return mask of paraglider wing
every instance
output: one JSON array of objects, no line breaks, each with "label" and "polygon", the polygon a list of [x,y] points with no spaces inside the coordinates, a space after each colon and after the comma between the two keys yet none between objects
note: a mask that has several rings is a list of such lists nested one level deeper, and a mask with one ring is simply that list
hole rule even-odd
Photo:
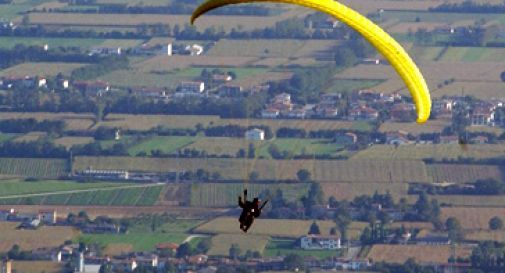
[{"label": "paraglider wing", "polygon": [[348,25],[359,33],[368,41],[387,59],[397,72],[405,83],[411,93],[416,106],[417,118],[418,123],[425,123],[430,116],[431,102],[429,91],[426,83],[420,71],[401,45],[397,42],[381,28],[371,21],[357,12],[344,5],[332,0],[208,0],[196,9],[191,18],[191,24],[201,15],[211,10],[227,5],[234,4],[258,2],[276,2],[294,4],[314,9],[331,15]]}]

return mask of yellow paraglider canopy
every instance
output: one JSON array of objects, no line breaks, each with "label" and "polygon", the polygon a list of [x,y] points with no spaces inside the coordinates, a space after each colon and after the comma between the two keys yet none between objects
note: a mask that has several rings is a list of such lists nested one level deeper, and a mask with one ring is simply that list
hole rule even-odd
[{"label": "yellow paraglider canopy", "polygon": [[403,80],[411,93],[416,106],[417,116],[417,122],[422,123],[426,122],[430,115],[431,107],[431,101],[429,91],[426,83],[420,71],[413,61],[400,44],[396,41],[380,27],[362,15],[346,6],[333,0],[208,0],[196,9],[191,18],[191,24],[201,15],[211,10],[227,5],[234,4],[258,2],[276,2],[294,4],[314,9],[331,15],[348,25],[359,33],[377,49],[391,64]]}]

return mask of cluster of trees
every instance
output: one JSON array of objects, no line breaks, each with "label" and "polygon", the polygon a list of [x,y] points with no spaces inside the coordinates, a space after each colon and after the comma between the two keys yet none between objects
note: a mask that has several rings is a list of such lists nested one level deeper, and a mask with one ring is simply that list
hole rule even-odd
[{"label": "cluster of trees", "polygon": [[476,272],[497,273],[501,272],[505,272],[505,258],[504,260],[505,252],[505,244],[496,242],[483,242],[485,243],[480,243],[478,247],[474,248],[470,260],[473,268],[477,270]]},{"label": "cluster of trees", "polygon": [[410,258],[403,264],[391,264],[382,262],[374,263],[372,270],[383,273],[414,273],[412,272],[419,273],[433,273],[438,271],[432,266],[423,266],[416,263],[415,259]]},{"label": "cluster of trees", "polygon": [[0,128],[3,133],[26,133],[34,131],[61,134],[65,127],[64,121],[58,120],[48,120],[38,121],[32,117],[28,119],[8,119],[0,121]]},{"label": "cluster of trees", "polygon": [[31,142],[21,142],[7,141],[0,144],[0,157],[8,157],[31,158],[64,158],[68,156],[67,150],[62,146],[57,146],[51,142],[45,139]]},{"label": "cluster of trees", "polygon": [[64,62],[87,63],[95,63],[101,59],[96,56],[88,56],[76,48],[72,48],[62,49],[58,48],[45,51],[41,46],[30,46],[18,45],[13,48],[6,48],[0,49],[0,68],[4,68],[27,62]]},{"label": "cluster of trees", "polygon": [[423,221],[430,222],[434,223],[435,227],[441,227],[440,218],[439,220],[440,214],[440,206],[436,198],[430,201],[427,194],[424,192],[419,195],[417,202],[413,206],[414,211],[407,212],[405,216],[405,220],[416,221]]}]

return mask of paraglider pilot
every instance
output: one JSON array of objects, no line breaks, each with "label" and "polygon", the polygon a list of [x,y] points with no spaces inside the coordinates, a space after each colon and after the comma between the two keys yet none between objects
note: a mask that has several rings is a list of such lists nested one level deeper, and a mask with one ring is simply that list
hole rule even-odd
[{"label": "paraglider pilot", "polygon": [[239,206],[243,209],[239,219],[240,225],[240,229],[246,233],[253,223],[255,218],[259,217],[263,208],[268,202],[268,200],[263,203],[260,208],[261,201],[257,198],[254,198],[252,202],[247,200],[247,189],[243,191],[244,196],[242,200],[242,196],[239,196],[238,202]]}]

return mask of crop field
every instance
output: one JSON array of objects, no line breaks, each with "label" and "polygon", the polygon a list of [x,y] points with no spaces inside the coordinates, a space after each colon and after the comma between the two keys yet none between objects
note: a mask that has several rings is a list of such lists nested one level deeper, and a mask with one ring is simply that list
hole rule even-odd
[{"label": "crop field", "polygon": [[382,83],[384,81],[378,80],[353,80],[339,79],[335,79],[334,81],[333,79],[333,84],[324,92],[329,93],[346,93],[350,91],[354,91],[358,90],[371,88],[378,85]]},{"label": "crop field", "polygon": [[57,63],[53,62],[49,63],[39,62],[37,63],[29,62],[27,63],[23,63],[0,71],[0,76],[9,77],[15,77],[34,76],[38,75],[42,76],[53,77],[60,73],[64,75],[69,76],[73,70],[82,67],[86,64],[76,63]]},{"label": "crop field", "polygon": [[196,137],[189,137],[169,136],[171,137],[156,136],[141,142],[133,146],[128,149],[128,153],[133,156],[139,154],[137,153],[143,152],[150,156],[152,150],[159,150],[165,153],[172,153],[178,150],[191,144],[195,141]]},{"label": "crop field", "polygon": [[[249,196],[258,196],[268,189],[273,196],[278,189],[282,190],[284,198],[289,201],[294,201],[298,200],[307,193],[309,186],[308,184],[302,184],[298,183],[294,184],[283,184],[277,183],[271,184],[243,183],[207,183],[203,184],[192,184],[191,189],[191,198],[190,205],[198,207],[222,207],[237,206],[237,198],[242,195],[242,191],[247,187]],[[272,197],[264,197],[268,199]]]},{"label": "crop field", "polygon": [[[432,91],[433,97],[438,98],[444,96],[452,96],[469,95],[479,99],[487,100],[494,99],[501,99],[505,97],[505,94],[503,86],[503,82],[497,80],[493,81],[456,81],[448,85],[445,85],[438,89]],[[470,129],[479,128],[491,128],[485,126],[481,127],[477,126],[477,127],[471,126]]]},{"label": "crop field", "polygon": [[442,47],[430,47],[414,46],[410,48],[409,52],[414,60],[417,61],[435,61],[435,60],[441,53],[444,48]]},{"label": "crop field", "polygon": [[[414,258],[419,263],[434,263],[443,264],[447,263],[451,255],[451,246],[447,245],[438,246],[422,245],[374,245],[367,257],[375,262],[386,261],[389,263],[397,263],[401,264],[405,263],[407,259]],[[456,248],[456,257],[467,258],[471,255],[472,247],[458,246]]]},{"label": "crop field", "polygon": [[124,243],[110,243],[104,248],[103,253],[105,255],[114,256],[118,256],[126,253],[130,253],[134,251],[132,244]]},{"label": "crop field", "polygon": [[[459,81],[471,82],[475,81],[480,82],[500,82],[500,73],[505,70],[505,62],[474,62],[470,65],[462,65],[456,62],[445,62],[439,61],[435,62],[427,61],[419,63],[420,68],[426,79],[430,89],[436,89],[438,84],[442,81],[452,79]],[[386,80],[390,79],[399,81],[399,77],[391,66],[383,65],[359,65],[345,70],[337,74],[335,78],[342,79],[359,79]],[[387,84],[394,84],[394,82]]]},{"label": "crop field", "polygon": [[505,131],[503,128],[499,127],[481,126],[471,126],[466,129],[469,132],[484,132],[488,133],[493,134],[496,136],[499,136],[505,132]]},{"label": "crop field", "polygon": [[[436,199],[441,204],[446,204],[454,206],[464,206],[481,208],[494,207],[505,207],[505,197],[497,195],[495,196],[488,195],[484,196],[480,195],[432,195],[431,198]],[[407,199],[410,203],[414,203],[417,201],[418,197],[414,195],[409,195]]]},{"label": "crop field", "polygon": [[263,85],[273,81],[278,81],[287,80],[291,78],[293,74],[292,72],[284,71],[273,71],[269,72],[266,72],[252,76],[237,79],[232,82],[233,84],[242,86],[245,89],[254,87],[259,85]]},{"label": "crop field", "polygon": [[[284,219],[280,220],[274,219],[257,219],[254,224],[248,232],[248,234],[255,235],[278,237],[295,238],[305,235],[308,233],[310,226],[313,222],[312,220],[288,220]],[[212,220],[196,228],[195,232],[199,233],[218,234],[242,234],[243,232],[238,228],[239,224],[236,218],[221,217]],[[323,235],[329,235],[330,229],[336,226],[333,221],[317,221],[318,224]]]},{"label": "crop field", "polygon": [[450,125],[450,120],[440,119],[434,120],[428,120],[423,126],[419,126],[419,124],[412,122],[394,122],[388,121],[381,124],[379,131],[383,133],[389,132],[400,131],[404,131],[415,136],[426,133],[441,133],[444,128]]},{"label": "crop field", "polygon": [[22,250],[29,250],[39,248],[58,247],[64,243],[64,241],[74,239],[78,235],[78,231],[70,227],[61,227],[43,226],[36,230],[19,230],[15,228],[19,225],[19,223],[11,222],[0,222],[0,230],[2,230],[0,244],[0,251],[6,253],[14,244],[18,244]]},{"label": "crop field", "polygon": [[208,255],[213,256],[228,256],[230,247],[236,243],[241,250],[243,255],[247,250],[254,251],[263,252],[270,239],[268,236],[264,236],[240,234],[218,234],[220,235],[213,236],[211,240],[211,247],[207,253]]},{"label": "crop field", "polygon": [[405,10],[410,11],[414,10],[418,11],[422,11],[426,10],[430,7],[438,5],[439,3],[435,1],[409,1],[407,2],[391,0],[385,0],[377,1],[369,0],[361,1],[345,0],[341,2],[346,4],[355,9],[365,14],[371,12],[375,12],[379,9],[392,10]]},{"label": "crop field", "polygon": [[302,169],[308,169],[312,174],[314,180],[324,182],[382,182],[386,183],[415,181],[420,182],[431,182],[431,178],[427,174],[423,161],[407,160],[347,160],[337,161],[315,160],[280,160],[220,159],[211,158],[203,159],[145,158],[121,157],[75,157],[73,170],[82,170],[92,166],[99,166],[103,169],[120,169],[144,171],[165,171],[169,169],[193,170],[202,169],[212,172],[219,172],[223,179],[244,179],[248,177],[250,172],[254,170],[260,174],[259,179],[274,179],[279,180],[296,179],[296,173]]},{"label": "crop field", "polygon": [[457,183],[472,183],[478,180],[491,179],[502,181],[504,177],[503,170],[499,166],[479,165],[443,164],[434,164],[432,165],[427,165],[428,174],[433,178],[433,182],[438,183],[446,182]]},{"label": "crop field", "polygon": [[180,244],[188,235],[181,233],[159,233],[148,232],[144,233],[115,234],[84,234],[79,237],[79,241],[90,243],[96,243],[105,247],[110,244],[128,244],[132,246],[134,251],[151,251],[155,249],[156,244],[163,242],[172,242],[178,244]]},{"label": "crop field", "polygon": [[505,49],[501,48],[470,47],[450,47],[444,54],[441,59],[441,61],[465,63],[463,62],[501,62],[505,61]]},{"label": "crop field", "polygon": [[505,242],[505,231],[502,230],[498,231],[491,231],[487,230],[485,231],[480,231],[470,232],[465,234],[465,238],[466,240],[479,241],[490,241]]},{"label": "crop field", "polygon": [[50,49],[58,47],[72,47],[89,48],[93,46],[97,46],[101,44],[106,40],[102,39],[95,39],[73,38],[53,38],[39,37],[35,38],[27,37],[0,37],[0,48],[12,48],[19,44],[26,46],[43,46],[47,44]]},{"label": "crop field", "polygon": [[68,172],[68,164],[66,160],[62,159],[42,159],[20,158],[0,158],[0,175],[18,176],[27,177],[55,178],[63,175]]},{"label": "crop field", "polygon": [[431,158],[439,160],[444,159],[456,159],[460,157],[467,158],[483,159],[490,158],[503,158],[505,151],[505,145],[499,144],[467,145],[465,150],[459,144],[419,144],[415,145],[401,145],[397,147],[393,145],[375,145],[354,155],[352,159],[393,159],[397,160],[404,159],[408,159],[412,160],[417,159],[429,159]]},{"label": "crop field", "polygon": [[9,119],[26,119],[33,118],[39,121],[48,120],[63,120],[66,125],[65,129],[70,130],[86,130],[91,127],[94,123],[94,116],[91,114],[60,113],[44,113],[10,112],[0,112],[0,120]]},{"label": "crop field", "polygon": [[60,145],[64,146],[68,149],[75,145],[83,145],[88,144],[94,142],[94,138],[90,137],[62,137],[54,140],[54,142],[56,145]]},{"label": "crop field", "polygon": [[280,58],[291,58],[314,57],[322,53],[330,51],[337,43],[331,40],[292,40],[288,39],[266,40],[225,40],[227,39],[218,41],[216,45],[208,52],[208,55],[213,56],[231,56],[242,57],[246,56],[271,58],[269,57]]},{"label": "crop field", "polygon": [[24,134],[17,137],[12,140],[15,142],[30,142],[37,141],[47,136],[48,135],[44,132],[31,132]]},{"label": "crop field", "polygon": [[320,183],[320,184],[325,195],[325,200],[332,196],[339,200],[345,200],[352,201],[356,197],[362,195],[372,195],[376,192],[383,194],[389,192],[394,198],[397,202],[401,198],[407,196],[408,192],[408,183],[368,183]]},{"label": "crop field", "polygon": [[[112,17],[105,14],[91,14],[69,13],[54,13],[49,16],[45,13],[38,13],[36,12],[29,15],[30,24],[38,25],[65,26],[109,26],[131,27],[145,24],[149,25],[158,24],[170,24],[171,26],[178,25],[182,26],[189,23],[189,19],[188,15],[164,15],[142,14],[116,14]],[[258,28],[263,28],[273,26],[280,21],[292,15],[287,13],[280,16],[204,16],[197,21],[195,25],[198,29],[202,31],[206,28],[213,26],[217,28],[222,26],[225,31],[229,31],[233,28],[237,28],[238,25],[242,25],[244,30],[250,30]]]},{"label": "crop field", "polygon": [[219,122],[220,125],[224,125],[228,124],[244,126],[257,126],[261,125],[268,126],[273,130],[271,131],[276,131],[280,128],[292,128],[303,129],[307,131],[307,132],[315,130],[334,130],[345,129],[361,131],[369,131],[372,129],[370,124],[366,122],[337,121],[335,120],[304,120],[282,119],[221,119]]},{"label": "crop field", "polygon": [[177,69],[182,69],[190,67],[225,67],[229,68],[234,67],[244,67],[258,58],[250,57],[230,57],[208,56],[198,56],[196,59],[194,56],[177,55],[173,56],[158,56],[150,58],[134,65],[132,67],[140,72],[148,72],[157,71],[161,72],[170,71]]},{"label": "crop field", "polygon": [[454,23],[460,21],[467,21],[471,20],[476,21],[483,19],[487,21],[496,20],[503,20],[504,16],[500,14],[493,14],[485,13],[481,14],[475,13],[452,13],[436,12],[432,12],[400,11],[385,11],[382,16],[386,20],[394,19],[399,20],[402,22],[415,22],[417,17],[422,22]]},{"label": "crop field", "polygon": [[464,207],[455,207],[451,208],[441,208],[441,218],[444,223],[448,217],[453,217],[457,218],[460,222],[463,228],[469,230],[485,230],[489,229],[489,220],[496,216],[503,217],[505,214],[505,208],[486,208]]},{"label": "crop field", "polygon": [[15,272],[24,273],[29,272],[34,273],[38,272],[53,273],[60,273],[64,269],[64,265],[60,263],[56,262],[48,261],[14,261],[12,265],[12,270]]},{"label": "crop field", "polygon": [[398,23],[396,19],[391,18],[391,21],[396,22],[392,26],[388,26],[387,29],[389,33],[394,33],[396,34],[401,33],[405,34],[410,32],[414,33],[420,29],[424,29],[430,31],[434,30],[435,28],[444,26],[446,25],[445,23],[435,22],[399,22]]},{"label": "crop field", "polygon": [[209,116],[186,115],[136,115],[114,114],[109,114],[105,120],[97,124],[94,128],[98,128],[99,126],[114,127],[118,127],[127,130],[127,129],[134,130],[148,130],[158,126],[169,128],[194,129],[197,124],[201,124],[205,127],[210,125],[210,123],[216,123],[220,121],[219,116],[215,116],[207,115]]}]

